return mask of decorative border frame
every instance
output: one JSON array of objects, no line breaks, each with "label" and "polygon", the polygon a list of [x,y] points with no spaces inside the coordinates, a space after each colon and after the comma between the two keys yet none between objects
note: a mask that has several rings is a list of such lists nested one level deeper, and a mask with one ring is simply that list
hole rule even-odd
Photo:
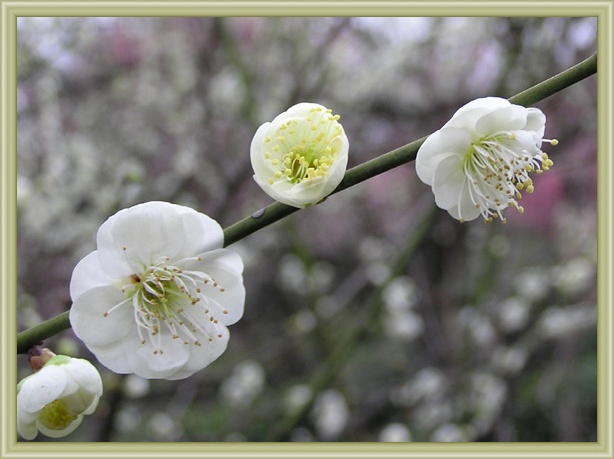
[{"label": "decorative border frame", "polygon": [[[614,327],[613,314],[613,196],[613,92],[614,78],[612,61],[614,9],[612,0],[586,1],[475,0],[471,1],[317,0],[218,1],[192,0],[124,1],[120,0],[8,1],[0,0],[0,343],[0,458],[177,458],[380,458],[509,458],[613,458]],[[598,226],[598,420],[597,443],[576,443],[67,443],[29,443],[16,441],[16,253],[16,21],[21,16],[316,16],[552,16],[581,17],[597,17],[598,23]]]}]

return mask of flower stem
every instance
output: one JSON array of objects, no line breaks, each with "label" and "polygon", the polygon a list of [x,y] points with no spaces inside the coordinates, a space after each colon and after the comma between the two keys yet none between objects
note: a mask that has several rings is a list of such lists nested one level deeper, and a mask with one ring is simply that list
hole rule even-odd
[{"label": "flower stem", "polygon": [[45,339],[60,333],[70,327],[69,318],[68,319],[69,312],[66,311],[42,323],[21,332],[17,336],[17,354],[23,354],[27,353],[29,349],[41,343]]},{"label": "flower stem", "polygon": [[[587,78],[597,72],[597,53],[570,68],[510,98],[509,102],[526,106],[532,105],[547,97]],[[419,148],[426,139],[425,136],[348,170],[342,181],[333,194],[348,188],[387,171],[414,160]],[[228,246],[252,234],[258,230],[270,225],[294,213],[300,209],[276,202],[235,223],[224,230],[224,247]],[[69,328],[68,311],[36,326],[17,334],[17,353],[25,353],[34,345]]]}]

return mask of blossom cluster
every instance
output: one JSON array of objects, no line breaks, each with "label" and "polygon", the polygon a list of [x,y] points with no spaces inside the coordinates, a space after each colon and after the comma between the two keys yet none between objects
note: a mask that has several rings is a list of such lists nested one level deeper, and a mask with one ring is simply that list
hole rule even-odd
[{"label": "blossom cluster", "polygon": [[[224,248],[224,231],[214,219],[191,208],[166,202],[152,201],[121,210],[104,222],[97,231],[96,248],[76,265],[70,283],[71,306],[69,317],[74,333],[107,369],[120,374],[134,374],[144,378],[175,380],[187,378],[211,364],[226,350],[229,339],[228,327],[242,318],[244,306],[243,262],[237,253]],[[534,185],[530,174],[547,171],[554,163],[540,148],[543,142],[558,143],[544,138],[546,117],[540,110],[514,105],[504,99],[489,97],[475,100],[460,108],[444,126],[426,139],[416,155],[416,171],[419,178],[432,187],[436,204],[461,222],[482,216],[487,222],[497,218],[505,222],[503,211],[512,206],[522,213],[521,192],[533,193]],[[337,189],[345,174],[348,161],[349,142],[338,116],[322,105],[304,102],[292,107],[258,128],[251,143],[250,155],[255,181],[270,197],[286,205],[302,208],[319,203]],[[51,437],[63,436],[77,428],[84,416],[93,412],[102,393],[102,383],[96,367],[84,360],[49,353],[32,358],[35,373],[21,381],[18,387],[18,431],[24,439],[34,439],[39,431]]]}]

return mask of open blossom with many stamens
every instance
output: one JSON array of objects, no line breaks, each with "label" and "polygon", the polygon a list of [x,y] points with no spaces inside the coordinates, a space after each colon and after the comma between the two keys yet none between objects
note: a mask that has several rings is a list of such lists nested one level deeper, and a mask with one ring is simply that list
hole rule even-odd
[{"label": "open blossom with many stamens", "polygon": [[499,217],[504,223],[503,211],[508,207],[514,207],[521,213],[525,210],[518,203],[522,190],[532,194],[534,187],[530,173],[541,173],[554,164],[540,148],[544,141],[557,145],[557,140],[543,139],[546,117],[539,109],[514,105],[505,99],[493,97],[475,99],[459,109],[443,127],[428,137],[419,150],[416,159],[416,171],[421,181],[432,186],[437,206],[448,211],[453,217],[462,221],[472,220],[481,215],[487,222]]},{"label": "open blossom with many stamens", "polygon": [[317,203],[330,194],[339,185],[345,173],[348,160],[349,142],[342,126],[338,121],[340,115],[333,115],[331,110],[319,104],[303,102],[294,106],[258,128],[251,143],[250,153],[255,182],[270,196],[278,201],[291,206],[301,208]]},{"label": "open blossom with many stamens", "polygon": [[207,366],[225,351],[229,337],[227,326],[239,320],[243,313],[245,294],[242,277],[243,263],[238,254],[223,248],[223,231],[216,221],[190,208],[163,202],[148,202],[120,211],[102,224],[97,235],[97,249],[85,257],[74,269],[70,285],[70,292],[73,303],[70,312],[70,322],[75,333],[106,367],[117,373],[134,373],[145,378],[157,378],[173,380],[185,378]]}]

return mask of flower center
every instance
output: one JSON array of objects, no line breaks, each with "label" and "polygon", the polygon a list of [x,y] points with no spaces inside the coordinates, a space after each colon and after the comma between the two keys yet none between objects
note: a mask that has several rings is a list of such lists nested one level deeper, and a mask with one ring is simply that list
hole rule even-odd
[{"label": "flower center", "polygon": [[72,415],[63,399],[58,399],[46,405],[41,411],[38,416],[38,421],[47,428],[51,430],[65,430],[70,424],[76,420],[78,416]]},{"label": "flower center", "polygon": [[276,172],[269,179],[270,185],[283,178],[293,184],[319,177],[326,176],[338,152],[334,140],[343,134],[341,126],[338,122],[339,115],[331,115],[332,110],[313,107],[306,118],[294,118],[287,121],[278,128],[273,137],[268,136],[265,140],[266,148],[263,155]]},{"label": "flower center", "polygon": [[[484,137],[477,142],[473,143],[464,160],[464,173],[468,182],[468,189],[471,200],[480,211],[486,222],[490,222],[497,216],[504,224],[506,220],[501,211],[510,206],[516,207],[521,214],[525,209],[517,203],[522,198],[521,191],[525,190],[529,194],[534,192],[534,186],[529,174],[533,172],[540,174],[549,169],[553,164],[546,153],[540,151],[536,154],[532,154],[521,145],[513,132],[502,132]],[[559,141],[543,139],[542,141],[557,145]]]},{"label": "flower center", "polygon": [[[129,276],[120,290],[128,297],[105,313],[105,318],[118,308],[128,304],[132,305],[141,343],[145,344],[148,340],[154,344],[154,354],[163,354],[160,337],[164,334],[170,335],[173,339],[181,339],[187,345],[202,346],[199,336],[211,341],[216,337],[221,339],[222,335],[216,334],[208,324],[214,326],[219,324],[212,311],[212,301],[205,293],[206,288],[214,288],[221,292],[226,291],[211,276],[204,272],[182,268],[187,262],[202,261],[200,257],[187,258],[171,263],[170,257],[163,257],[160,261],[144,269],[142,273]],[[229,312],[215,303],[224,315]]]}]

